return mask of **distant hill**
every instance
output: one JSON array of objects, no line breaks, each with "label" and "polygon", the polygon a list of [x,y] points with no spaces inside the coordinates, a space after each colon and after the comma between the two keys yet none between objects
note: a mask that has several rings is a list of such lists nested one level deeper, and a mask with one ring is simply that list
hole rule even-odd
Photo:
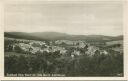
[{"label": "distant hill", "polygon": [[5,32],[4,35],[5,37],[14,38],[22,39],[35,40],[45,40],[45,39],[34,36],[33,37],[30,33],[20,32]]},{"label": "distant hill", "polygon": [[49,40],[57,40],[61,38],[71,36],[65,33],[51,32],[35,32],[33,33],[28,33],[31,35],[36,37],[43,38]]},{"label": "distant hill", "polygon": [[18,32],[5,32],[4,35],[6,37],[16,38],[34,40],[84,40],[90,42],[99,42],[110,41],[123,40],[123,36],[122,35],[120,36],[115,36],[117,37],[111,36],[97,35],[72,35],[64,33],[54,32],[36,32],[32,33]]}]

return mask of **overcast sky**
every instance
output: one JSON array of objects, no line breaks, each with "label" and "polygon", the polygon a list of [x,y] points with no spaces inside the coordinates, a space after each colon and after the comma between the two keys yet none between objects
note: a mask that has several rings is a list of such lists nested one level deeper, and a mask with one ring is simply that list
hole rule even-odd
[{"label": "overcast sky", "polygon": [[5,31],[27,32],[43,32],[50,31],[66,33],[71,34],[75,34],[80,35],[78,34],[85,35],[107,35],[111,36],[122,35],[123,29],[123,15],[122,10],[123,12],[123,7],[121,2],[77,2],[44,2],[34,1],[28,2],[12,2],[5,5]]}]

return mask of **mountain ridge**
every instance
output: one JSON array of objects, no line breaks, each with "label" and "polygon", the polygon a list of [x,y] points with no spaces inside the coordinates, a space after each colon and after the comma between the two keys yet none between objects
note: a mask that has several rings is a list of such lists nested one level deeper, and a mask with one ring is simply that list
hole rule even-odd
[{"label": "mountain ridge", "polygon": [[96,41],[106,41],[119,40],[123,40],[123,35],[116,36],[112,36],[98,35],[73,35],[64,33],[56,32],[34,32],[30,33],[22,32],[4,32],[4,36],[6,37],[19,38],[24,39],[39,40],[80,40],[93,41],[91,42]]}]

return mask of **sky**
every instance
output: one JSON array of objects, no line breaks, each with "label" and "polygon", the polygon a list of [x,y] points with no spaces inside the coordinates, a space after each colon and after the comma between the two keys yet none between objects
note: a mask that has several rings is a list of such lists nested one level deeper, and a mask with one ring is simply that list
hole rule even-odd
[{"label": "sky", "polygon": [[100,1],[87,1],[81,2],[73,1],[67,2],[69,1],[60,1],[62,2],[56,1],[58,2],[52,1],[32,1],[28,0],[30,1],[23,1],[7,3],[5,6],[4,13],[5,11],[5,24],[4,24],[6,33],[7,32],[44,32],[60,32],[69,34],[82,35],[104,35],[113,36],[122,35],[123,33],[123,7],[122,2],[110,1],[98,2]]}]

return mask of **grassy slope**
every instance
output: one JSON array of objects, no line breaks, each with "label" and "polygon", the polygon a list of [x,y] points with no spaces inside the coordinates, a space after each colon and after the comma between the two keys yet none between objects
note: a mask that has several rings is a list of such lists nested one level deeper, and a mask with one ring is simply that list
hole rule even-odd
[{"label": "grassy slope", "polygon": [[6,52],[4,53],[5,57],[13,56],[13,55],[17,56],[21,56],[22,55],[26,57],[35,56],[37,55],[27,54],[20,53],[12,52]]}]

